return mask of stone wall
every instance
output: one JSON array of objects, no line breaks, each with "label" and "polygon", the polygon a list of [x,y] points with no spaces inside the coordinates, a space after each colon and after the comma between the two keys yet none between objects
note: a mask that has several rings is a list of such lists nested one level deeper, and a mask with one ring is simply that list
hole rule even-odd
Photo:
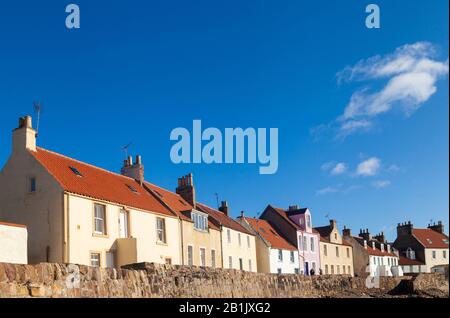
[{"label": "stone wall", "polygon": [[[363,297],[371,294],[384,295],[401,287],[404,280],[397,278],[383,278],[380,282],[380,288],[367,290],[363,279],[346,276],[328,276],[304,277],[296,275],[281,275],[252,273],[230,270],[150,264],[138,264],[127,266],[119,270],[113,269],[103,269],[81,266],[43,263],[38,265],[22,265],[0,264],[0,297],[80,297],[177,298],[181,297],[194,298],[267,298],[276,297],[280,298],[305,297]],[[427,285],[424,280],[421,285]],[[434,283],[438,284],[438,277]]]}]

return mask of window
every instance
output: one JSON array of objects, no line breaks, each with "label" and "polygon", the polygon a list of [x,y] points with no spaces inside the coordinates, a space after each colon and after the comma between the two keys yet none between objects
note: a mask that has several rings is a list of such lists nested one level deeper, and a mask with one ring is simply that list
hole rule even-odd
[{"label": "window", "polygon": [[305,236],[303,239],[303,251],[307,251],[307,241]]},{"label": "window", "polygon": [[253,261],[249,260],[249,270],[251,273],[252,269],[252,262]]},{"label": "window", "polygon": [[309,215],[308,214],[306,218],[307,220],[307,227],[311,227],[311,216]]},{"label": "window", "polygon": [[324,256],[327,256],[327,245],[324,245]]},{"label": "window", "polygon": [[340,266],[338,265],[336,266],[337,270],[337,274],[340,275]]},{"label": "window", "polygon": [[328,275],[329,273],[328,269],[328,265],[326,263],[325,268],[325,275]]},{"label": "window", "polygon": [[339,252],[339,248],[340,247],[336,246],[336,257],[340,257]]},{"label": "window", "polygon": [[193,212],[191,214],[191,219],[193,220],[194,224],[194,228],[201,231],[207,231],[208,229],[208,218],[206,215]]},{"label": "window", "polygon": [[299,268],[295,268],[294,271],[295,274],[298,275],[299,275],[300,271]]},{"label": "window", "polygon": [[122,210],[120,211],[119,220],[119,237],[122,238],[128,238],[129,236],[129,231],[128,220],[129,214],[128,216],[128,211],[124,210]]},{"label": "window", "polygon": [[351,268],[352,267],[348,266],[348,274],[351,275],[352,273],[351,272]]},{"label": "window", "polygon": [[278,274],[282,274],[282,269],[280,268],[278,268],[277,271]]},{"label": "window", "polygon": [[193,248],[192,246],[188,246],[188,264],[189,266],[193,266]]},{"label": "window", "polygon": [[242,245],[241,238],[241,233],[238,233],[238,241],[240,247]]},{"label": "window", "polygon": [[436,259],[436,251],[433,250],[432,253],[432,258],[435,259]]},{"label": "window", "polygon": [[311,246],[310,249],[311,247],[311,252],[314,252],[315,248],[315,242],[313,237],[312,236],[310,240],[311,242]]},{"label": "window", "polygon": [[206,252],[205,248],[200,248],[200,255],[201,267],[205,267],[206,265]]},{"label": "window", "polygon": [[166,243],[166,232],[165,223],[165,219],[161,218],[157,218],[157,223],[156,221],[157,227],[157,238],[158,242],[165,243]]},{"label": "window", "polygon": [[283,260],[283,251],[282,250],[278,250],[278,261],[282,262]]},{"label": "window", "polygon": [[241,258],[239,258],[239,267],[242,272],[244,268],[243,267],[243,259]]},{"label": "window", "polygon": [[302,236],[299,236],[299,247],[301,250],[303,245],[302,242]]},{"label": "window", "polygon": [[347,258],[350,258],[350,248],[347,248]]},{"label": "window", "polygon": [[334,274],[334,265],[331,265],[331,274]]},{"label": "window", "polygon": [[229,269],[232,269],[233,267],[233,263],[232,256],[229,256]]},{"label": "window", "polygon": [[295,256],[294,251],[290,251],[290,259],[291,263],[295,263]]},{"label": "window", "polygon": [[138,192],[134,187],[128,184],[126,184],[126,185],[131,192],[132,190],[132,192],[137,194]]},{"label": "window", "polygon": [[90,263],[92,267],[100,267],[101,265],[101,257],[100,253],[95,252],[90,254]]},{"label": "window", "polygon": [[250,240],[250,236],[247,236],[247,247],[250,248],[251,246]]},{"label": "window", "polygon": [[31,193],[35,193],[36,191],[36,186],[37,188],[36,184],[36,178],[34,177],[30,177],[28,181],[28,192]]},{"label": "window", "polygon": [[339,239],[338,238],[338,236],[336,232],[334,235],[335,240]]},{"label": "window", "polygon": [[227,238],[229,245],[231,242],[231,230],[229,229],[227,229]]},{"label": "window", "polygon": [[388,258],[388,263],[389,267],[391,264],[391,260],[392,259]]},{"label": "window", "polygon": [[83,176],[79,171],[77,168],[73,167],[69,167],[72,172],[77,176],[79,177],[83,177]]},{"label": "window", "polygon": [[216,266],[216,252],[215,250],[211,250],[211,267],[215,268]]},{"label": "window", "polygon": [[343,274],[345,275],[346,274],[346,270],[345,266],[342,266],[343,270]]},{"label": "window", "polygon": [[444,250],[443,253],[443,257],[444,259],[447,258],[447,251]]},{"label": "window", "polygon": [[172,265],[172,259],[170,258],[166,258],[165,260],[165,264],[168,265]]},{"label": "window", "polygon": [[95,234],[106,235],[106,205],[96,204],[94,206],[94,232]]}]

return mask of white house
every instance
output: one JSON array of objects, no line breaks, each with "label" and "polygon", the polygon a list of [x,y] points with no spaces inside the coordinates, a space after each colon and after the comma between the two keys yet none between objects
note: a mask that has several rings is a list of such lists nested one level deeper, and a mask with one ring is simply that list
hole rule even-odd
[{"label": "white house", "polygon": [[241,216],[237,219],[240,223],[256,235],[256,244],[257,256],[258,272],[265,273],[290,274],[300,274],[299,263],[299,257],[297,247],[289,243],[268,221],[264,220]]},{"label": "white house", "polygon": [[27,239],[28,235],[26,226],[24,225],[13,224],[11,223],[0,222],[0,263],[27,264]]}]

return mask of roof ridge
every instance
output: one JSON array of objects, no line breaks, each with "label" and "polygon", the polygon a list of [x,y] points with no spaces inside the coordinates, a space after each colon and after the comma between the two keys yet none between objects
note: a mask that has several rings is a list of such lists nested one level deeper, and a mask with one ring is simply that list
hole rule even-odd
[{"label": "roof ridge", "polygon": [[39,150],[44,151],[54,155],[56,155],[63,158],[71,160],[78,163],[83,164],[95,169],[100,170],[107,173],[133,181],[137,181],[136,180],[130,177],[114,172],[111,171],[104,168],[99,167],[92,164],[88,163],[82,161],[57,152],[46,149],[39,147],[36,148]]}]

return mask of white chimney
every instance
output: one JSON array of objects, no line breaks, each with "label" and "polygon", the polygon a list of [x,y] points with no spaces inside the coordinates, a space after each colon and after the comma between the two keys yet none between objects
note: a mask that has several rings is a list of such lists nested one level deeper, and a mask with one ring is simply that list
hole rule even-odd
[{"label": "white chimney", "polygon": [[17,153],[21,151],[26,150],[36,151],[36,132],[32,126],[32,116],[26,116],[19,118],[19,126],[13,132],[13,152]]}]

